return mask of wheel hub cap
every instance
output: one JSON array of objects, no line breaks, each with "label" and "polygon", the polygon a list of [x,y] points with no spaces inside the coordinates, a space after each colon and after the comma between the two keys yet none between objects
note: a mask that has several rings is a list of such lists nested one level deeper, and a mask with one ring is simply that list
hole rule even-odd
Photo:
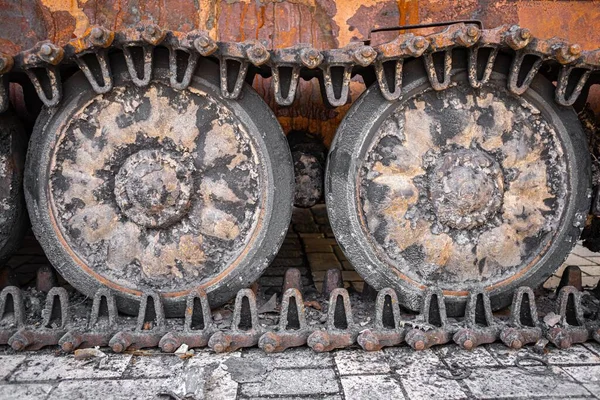
[{"label": "wheel hub cap", "polygon": [[138,225],[150,228],[165,227],[179,220],[186,214],[190,204],[190,196],[193,185],[191,171],[187,168],[173,156],[161,150],[141,150],[128,158],[120,169],[115,179],[115,195],[117,203],[124,214]]},{"label": "wheel hub cap", "polygon": [[501,205],[504,185],[502,172],[497,162],[483,151],[460,148],[442,155],[437,161],[429,176],[430,184],[430,196],[438,221],[449,227],[457,229],[469,229],[482,225],[498,211]]}]

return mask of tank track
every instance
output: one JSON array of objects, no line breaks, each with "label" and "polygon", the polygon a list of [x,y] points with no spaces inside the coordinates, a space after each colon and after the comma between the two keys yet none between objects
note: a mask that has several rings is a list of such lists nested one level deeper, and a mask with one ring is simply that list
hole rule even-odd
[{"label": "tank track", "polygon": [[507,88],[516,95],[524,94],[537,73],[558,65],[555,99],[562,106],[572,106],[580,95],[592,73],[600,70],[600,49],[584,52],[579,45],[568,43],[558,38],[536,39],[528,29],[517,26],[505,25],[492,29],[482,29],[477,24],[457,23],[440,32],[425,36],[418,36],[411,33],[400,34],[396,40],[371,47],[370,40],[352,43],[340,49],[318,50],[309,45],[299,44],[292,47],[271,50],[261,41],[251,40],[240,43],[215,41],[204,31],[181,32],[164,30],[153,24],[144,24],[132,29],[116,32],[97,26],[88,29],[85,35],[60,47],[49,41],[40,42],[32,48],[21,52],[12,57],[0,51],[0,113],[8,108],[8,92],[6,82],[10,73],[23,73],[27,75],[44,105],[51,107],[60,104],[62,93],[60,67],[77,64],[97,93],[105,93],[111,90],[113,83],[108,55],[113,49],[123,52],[132,80],[138,86],[148,85],[152,78],[153,47],[162,46],[169,49],[170,85],[180,91],[189,85],[199,57],[211,57],[218,61],[220,66],[221,93],[224,98],[235,99],[241,95],[244,81],[251,81],[255,74],[272,78],[273,96],[278,105],[288,106],[293,103],[299,79],[320,78],[324,100],[333,107],[342,106],[347,102],[351,78],[355,73],[364,77],[366,83],[377,81],[383,96],[390,101],[400,98],[402,86],[402,66],[406,59],[423,58],[432,87],[436,90],[444,90],[451,85],[452,49],[468,49],[469,83],[476,88],[486,84],[490,77],[496,56],[501,51],[514,54]]},{"label": "tank track", "polygon": [[[108,346],[116,353],[155,347],[172,354],[185,344],[185,349],[207,347],[219,353],[257,346],[268,353],[281,352],[289,348],[307,345],[318,353],[358,345],[366,351],[375,351],[385,347],[407,344],[415,350],[423,350],[433,346],[452,342],[468,350],[480,345],[498,342],[515,349],[534,342],[539,350],[549,343],[562,349],[591,340],[600,341],[600,319],[584,319],[582,303],[583,294],[573,286],[562,286],[555,301],[555,312],[539,319],[534,293],[531,288],[521,287],[514,294],[510,316],[496,316],[492,314],[489,297],[485,292],[470,293],[464,318],[452,319],[447,317],[442,291],[433,287],[426,292],[419,315],[401,315],[396,292],[387,287],[376,294],[374,318],[353,314],[350,296],[346,289],[329,286],[328,301],[319,301],[327,320],[308,322],[298,270],[290,269],[286,274],[286,289],[282,297],[278,323],[270,326],[260,321],[255,292],[247,288],[237,293],[231,318],[223,324],[213,317],[206,295],[197,291],[188,295],[185,319],[165,318],[161,297],[153,292],[144,293],[137,317],[118,315],[114,294],[104,289],[98,291],[92,301],[68,294],[66,289],[58,286],[51,288],[44,299],[41,291],[22,291],[13,285],[0,291],[0,344],[11,346],[15,351],[38,350],[46,346],[58,346],[66,352],[99,346]],[[45,300],[45,306],[32,313],[35,304],[41,305]],[[332,283],[337,270],[329,270]]]},{"label": "tank track", "polygon": [[[377,82],[383,96],[390,101],[398,99],[402,91],[402,69],[404,61],[422,57],[432,88],[442,91],[451,85],[452,50],[464,48],[468,53],[468,77],[472,88],[482,87],[489,80],[496,56],[502,51],[513,55],[507,88],[515,95],[523,95],[537,73],[552,69],[558,71],[554,101],[563,106],[572,106],[580,96],[592,74],[600,70],[600,50],[587,51],[558,39],[535,39],[528,29],[507,25],[492,29],[482,29],[475,24],[459,23],[433,35],[419,36],[407,33],[388,43],[371,46],[368,41],[355,43],[339,49],[318,50],[306,45],[270,50],[265,43],[254,40],[238,43],[214,41],[206,32],[196,31],[186,33],[163,30],[156,25],[140,25],[136,29],[114,32],[98,26],[90,28],[85,35],[61,47],[47,41],[13,56],[0,53],[0,113],[9,107],[8,84],[13,74],[26,74],[43,104],[50,108],[61,103],[63,67],[78,66],[97,93],[108,93],[113,86],[108,53],[114,50],[123,52],[133,84],[146,87],[152,79],[153,48],[159,46],[169,49],[170,86],[181,91],[189,85],[199,57],[210,57],[219,62],[221,93],[224,98],[235,99],[242,95],[242,86],[257,74],[272,78],[273,96],[278,105],[288,106],[293,103],[299,79],[320,79],[325,102],[335,108],[347,103],[351,78],[357,73],[368,83]],[[109,345],[115,352],[157,346],[166,352],[173,352],[184,343],[190,347],[209,347],[218,353],[257,345],[267,352],[276,352],[306,344],[318,352],[358,345],[370,351],[406,343],[416,350],[453,341],[467,349],[483,344],[499,341],[512,348],[547,340],[562,348],[589,340],[600,341],[600,321],[584,319],[581,304],[582,294],[568,285],[561,290],[556,303],[557,323],[551,326],[538,318],[533,291],[524,287],[515,292],[510,317],[502,320],[492,315],[488,293],[471,293],[463,320],[457,321],[447,319],[443,295],[439,289],[430,289],[424,297],[421,313],[410,320],[401,316],[395,291],[388,288],[378,293],[372,322],[354,320],[348,291],[339,287],[330,291],[326,324],[308,325],[302,295],[297,286],[284,291],[278,326],[266,327],[259,323],[255,293],[248,289],[238,292],[230,327],[222,329],[216,327],[205,294],[195,292],[188,298],[185,319],[165,319],[161,297],[156,293],[144,293],[137,318],[118,315],[114,294],[98,290],[91,306],[76,302],[63,287],[52,288],[44,300],[11,286],[0,292],[0,344],[9,344],[14,350],[35,350],[44,346],[57,345],[69,352],[79,348]],[[28,309],[34,298],[45,303],[43,311],[37,314]],[[76,318],[73,309],[85,308],[79,315],[90,315],[89,319]]]}]

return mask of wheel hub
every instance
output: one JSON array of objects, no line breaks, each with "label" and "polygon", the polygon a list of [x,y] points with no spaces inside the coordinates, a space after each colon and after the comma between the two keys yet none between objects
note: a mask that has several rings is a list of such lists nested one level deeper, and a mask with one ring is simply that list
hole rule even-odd
[{"label": "wheel hub", "polygon": [[461,148],[446,153],[439,157],[429,175],[430,185],[430,196],[438,221],[451,228],[458,229],[471,229],[482,225],[494,215],[501,208],[504,183],[501,169],[497,161],[483,151]]},{"label": "wheel hub", "polygon": [[190,198],[193,188],[192,171],[188,168],[174,156],[162,150],[142,150],[129,157],[121,167],[115,178],[115,195],[117,203],[124,214],[131,220],[137,224],[149,228],[165,227],[181,219],[187,213],[190,203]]}]

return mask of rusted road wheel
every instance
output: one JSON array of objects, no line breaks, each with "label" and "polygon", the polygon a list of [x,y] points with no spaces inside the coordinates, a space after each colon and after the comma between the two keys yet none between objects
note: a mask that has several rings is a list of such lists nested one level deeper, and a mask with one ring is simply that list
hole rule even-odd
[{"label": "rusted road wheel", "polygon": [[27,213],[23,193],[23,172],[27,141],[26,132],[15,114],[9,111],[0,116],[0,262],[4,262],[18,247],[27,227]]},{"label": "rusted road wheel", "polygon": [[186,294],[195,289],[205,290],[213,306],[229,300],[239,290],[257,279],[280,247],[290,221],[293,197],[293,165],[285,137],[273,114],[260,97],[248,85],[241,99],[228,101],[220,96],[218,67],[208,60],[200,60],[190,86],[184,90],[175,90],[169,86],[168,56],[156,49],[152,84],[141,88],[132,84],[122,59],[113,56],[114,89],[105,95],[96,95],[82,74],[77,74],[65,83],[65,99],[57,109],[44,111],[37,122],[29,149],[26,176],[26,196],[34,230],[53,265],[77,289],[91,297],[100,287],[108,287],[118,295],[119,309],[134,313],[142,291],[158,291],[163,296],[167,313],[182,314]]},{"label": "rusted road wheel", "polygon": [[579,236],[589,209],[590,163],[584,134],[575,111],[555,105],[552,83],[538,75],[528,91],[518,98],[506,90],[509,61],[506,56],[498,56],[490,84],[475,90],[469,84],[464,53],[454,53],[451,88],[437,92],[432,89],[420,59],[405,66],[403,96],[396,102],[385,101],[377,87],[369,88],[354,105],[341,125],[331,150],[326,180],[328,210],[333,230],[347,257],[367,282],[378,289],[388,286],[398,289],[401,304],[416,311],[424,289],[433,285],[441,288],[447,297],[449,314],[461,314],[469,290],[483,289],[489,292],[494,310],[508,305],[514,290],[521,285],[538,285],[560,266]]}]

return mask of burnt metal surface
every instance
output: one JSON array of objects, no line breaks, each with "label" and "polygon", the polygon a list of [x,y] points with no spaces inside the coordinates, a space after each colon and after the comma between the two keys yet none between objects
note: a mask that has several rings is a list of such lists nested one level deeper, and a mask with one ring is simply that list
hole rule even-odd
[{"label": "burnt metal surface", "polygon": [[0,115],[0,262],[5,262],[18,247],[28,226],[28,222],[23,193],[23,173],[27,141],[27,136],[24,128],[14,112],[10,111]]},{"label": "burnt metal surface", "polygon": [[[166,318],[160,297],[155,293],[146,293],[135,318],[119,314],[112,294],[104,289],[99,290],[92,301],[56,286],[45,297],[45,307],[40,307],[44,297],[34,290],[21,291],[15,287],[7,287],[0,292],[0,339],[17,350],[31,350],[58,344],[66,352],[97,346],[108,346],[115,352],[131,351],[136,349],[160,347],[163,352],[185,355],[188,348],[209,347],[217,353],[257,346],[269,353],[284,351],[289,348],[307,345],[319,352],[354,346],[356,342],[365,350],[372,351],[391,346],[409,345],[416,351],[452,341],[468,350],[478,345],[499,341],[514,349],[534,343],[542,349],[548,343],[563,350],[574,344],[598,338],[597,304],[584,315],[582,297],[590,294],[580,292],[571,287],[564,287],[557,299],[541,298],[545,310],[538,316],[535,298],[530,288],[522,287],[515,293],[509,318],[503,313],[492,316],[489,296],[484,292],[472,292],[464,317],[449,318],[445,311],[445,299],[440,289],[430,289],[424,298],[419,314],[409,314],[399,309],[396,290],[388,288],[379,291],[374,314],[362,311],[367,305],[360,295],[340,288],[333,290],[329,298],[319,297],[311,302],[320,304],[326,317],[315,321],[304,306],[301,293],[295,288],[288,289],[277,303],[280,313],[278,322],[270,324],[260,317],[255,294],[247,288],[238,292],[231,318],[225,323],[215,323],[227,307],[221,308],[212,315],[206,295],[200,292],[190,294],[185,318]],[[554,304],[556,313],[548,310]],[[360,311],[353,313],[352,306]]]},{"label": "burnt metal surface", "polygon": [[[535,37],[546,38],[559,35],[587,50],[597,48],[600,38],[597,28],[600,18],[600,5],[596,2],[518,0],[506,2],[491,2],[487,0],[473,0],[450,6],[445,2],[438,0],[370,0],[366,1],[306,0],[262,1],[250,2],[245,0],[148,0],[141,3],[137,0],[93,0],[73,2],[61,0],[33,0],[25,2],[0,1],[0,12],[3,16],[4,28],[0,34],[0,48],[13,56],[19,51],[32,47],[40,41],[49,39],[63,46],[75,37],[83,36],[94,24],[117,31],[131,28],[140,22],[153,22],[165,29],[182,31],[205,30],[213,40],[242,42],[249,39],[266,40],[271,48],[282,48],[306,43],[317,49],[340,48],[355,40],[366,37],[372,28],[404,24],[411,24],[475,18],[482,20],[485,26],[496,26],[502,24],[519,24],[529,27]],[[270,90],[274,79],[257,77],[253,84],[273,109],[286,132],[296,129],[309,129],[314,132],[322,132],[330,144],[337,127],[348,109],[348,105],[331,111],[313,94],[320,89],[317,81],[300,81],[294,108],[279,106]],[[355,100],[366,88],[359,78],[351,82],[351,97]],[[373,36],[377,41],[389,41],[398,36],[392,32],[382,32]],[[597,111],[599,103],[597,93],[593,99]]]},{"label": "burnt metal surface", "polygon": [[567,161],[556,131],[532,104],[504,93],[500,87],[487,87],[474,94],[469,86],[462,85],[439,93],[431,91],[415,96],[397,107],[381,124],[371,141],[371,145],[360,169],[361,220],[378,253],[387,255],[389,266],[419,285],[437,285],[446,290],[462,291],[476,286],[489,287],[508,279],[529,265],[534,257],[542,255],[548,241],[560,224],[567,196]]},{"label": "burnt metal surface", "polygon": [[366,280],[377,289],[391,285],[406,292],[399,299],[403,305],[415,310],[426,287],[439,287],[449,299],[449,315],[461,315],[469,292],[484,290],[490,294],[492,309],[498,309],[508,304],[514,290],[522,284],[537,285],[554,271],[575,244],[589,209],[589,160],[584,135],[574,113],[557,107],[552,96],[553,86],[537,74],[527,92],[517,96],[505,85],[515,61],[499,55],[486,84],[473,90],[464,53],[455,51],[450,60],[439,61],[438,68],[452,78],[446,90],[434,90],[427,64],[421,67],[418,60],[408,65],[402,101],[388,103],[372,88],[354,106],[353,113],[341,126],[331,151],[326,180],[328,209],[333,230],[347,257]]},{"label": "burnt metal surface", "polygon": [[131,83],[122,59],[111,60],[115,79],[113,91],[99,94],[87,88],[80,74],[68,82],[67,102],[58,109],[46,112],[37,125],[30,153],[28,195],[34,229],[53,264],[77,288],[90,296],[101,286],[115,291],[118,307],[132,313],[143,292],[161,292],[167,313],[183,312],[186,295],[197,288],[204,291],[214,303],[227,301],[240,288],[255,280],[273,257],[283,239],[290,218],[293,189],[291,157],[285,139],[265,105],[254,95],[247,93],[242,101],[232,102],[222,98],[216,90],[217,75],[213,63],[204,64],[202,79],[191,76],[188,89],[176,90],[170,86],[168,66],[174,61],[160,53],[153,61],[153,81],[142,87]]}]

